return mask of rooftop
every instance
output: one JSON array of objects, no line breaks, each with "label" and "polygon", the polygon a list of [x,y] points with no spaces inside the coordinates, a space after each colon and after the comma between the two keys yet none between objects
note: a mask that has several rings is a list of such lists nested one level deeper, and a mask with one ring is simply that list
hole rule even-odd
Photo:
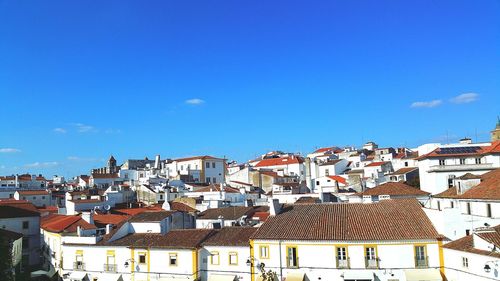
[{"label": "rooftop", "polygon": [[436,239],[441,237],[436,230],[416,199],[392,199],[373,203],[349,203],[327,204],[294,205],[285,207],[282,213],[274,217],[270,217],[257,231],[253,236],[253,239],[307,240],[367,241],[374,240],[397,240]]},{"label": "rooftop", "polygon": [[215,232],[215,234],[209,237],[203,244],[209,246],[249,246],[249,240],[252,234],[254,234],[257,228],[251,227],[225,227]]},{"label": "rooftop", "polygon": [[138,233],[130,234],[122,238],[109,242],[103,240],[100,244],[108,246],[144,247],[151,248],[162,248],[185,249],[193,249],[199,247],[202,242],[210,235],[214,232],[210,229],[179,229],[177,230],[172,230],[165,234],[153,233]]},{"label": "rooftop", "polygon": [[413,187],[401,182],[389,182],[382,184],[373,188],[370,188],[362,192],[357,194],[361,196],[366,195],[376,196],[379,195],[404,196],[428,196],[431,194],[429,193]]}]

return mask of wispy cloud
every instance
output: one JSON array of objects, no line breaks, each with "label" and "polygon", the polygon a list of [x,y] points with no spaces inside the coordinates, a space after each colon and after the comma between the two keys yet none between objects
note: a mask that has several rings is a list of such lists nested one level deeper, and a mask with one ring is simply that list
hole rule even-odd
[{"label": "wispy cloud", "polygon": [[103,132],[107,134],[120,134],[121,132],[121,130],[119,129],[107,129]]},{"label": "wispy cloud", "polygon": [[59,163],[57,162],[36,162],[32,163],[24,165],[24,167],[29,168],[42,168],[53,167],[59,165]]},{"label": "wispy cloud", "polygon": [[194,99],[189,99],[185,101],[186,104],[193,105],[200,105],[205,103],[205,101],[201,99],[197,98],[192,98]]},{"label": "wispy cloud", "polygon": [[477,93],[466,93],[459,95],[449,100],[453,103],[460,104],[473,102],[477,100],[479,96]]},{"label": "wispy cloud", "polygon": [[65,134],[67,131],[66,129],[62,128],[55,128],[54,127],[53,132],[61,134]]},{"label": "wispy cloud", "polygon": [[410,107],[413,108],[431,108],[436,107],[442,104],[442,100],[437,99],[439,100],[425,101],[421,101],[413,102]]},{"label": "wispy cloud", "polygon": [[73,123],[72,125],[76,127],[77,132],[82,133],[95,132],[97,131],[95,127],[81,123]]},{"label": "wispy cloud", "polygon": [[0,148],[0,153],[14,153],[21,152],[21,150],[20,149],[12,148]]}]

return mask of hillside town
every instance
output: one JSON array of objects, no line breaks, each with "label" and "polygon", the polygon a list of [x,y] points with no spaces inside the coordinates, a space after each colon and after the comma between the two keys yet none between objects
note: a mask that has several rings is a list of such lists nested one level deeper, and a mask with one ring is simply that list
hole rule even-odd
[{"label": "hillside town", "polygon": [[0,175],[0,234],[4,276],[3,280],[136,281],[198,280],[203,281],[302,281],[309,280],[418,281],[500,280],[500,119],[493,127],[489,142],[475,142],[466,137],[455,143],[426,143],[413,148],[384,146],[370,140],[361,147],[322,147],[304,154],[276,151],[265,152],[260,157],[241,163],[229,158],[205,155],[173,159],[157,155],[140,159],[116,159],[111,155],[104,167],[95,167],[86,174],[73,177],[22,174]]}]

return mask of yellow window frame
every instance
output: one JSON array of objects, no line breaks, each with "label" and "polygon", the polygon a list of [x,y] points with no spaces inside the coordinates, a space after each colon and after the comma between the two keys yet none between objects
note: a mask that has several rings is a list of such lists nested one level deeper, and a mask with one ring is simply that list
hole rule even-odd
[{"label": "yellow window frame", "polygon": [[[228,259],[228,264],[232,266],[237,266],[238,264],[238,253],[236,252],[229,252],[228,257],[229,261]],[[235,256],[236,262],[237,263],[231,263],[231,256]]]},{"label": "yellow window frame", "polygon": [[[210,259],[211,265],[220,265],[220,255],[218,251],[214,251],[210,253]],[[217,263],[214,262],[214,257],[216,256],[217,258]]]},{"label": "yellow window frame", "polygon": [[[267,245],[260,245],[259,248],[259,258],[262,259],[269,259],[270,257],[269,246]],[[265,249],[265,251],[266,255],[262,255],[262,250]]]},{"label": "yellow window frame", "polygon": [[[179,261],[178,257],[178,253],[174,252],[176,253],[169,253],[169,260],[168,262],[169,266],[177,267],[178,265],[178,261]],[[172,257],[175,257],[175,264],[171,264],[171,261]]]}]

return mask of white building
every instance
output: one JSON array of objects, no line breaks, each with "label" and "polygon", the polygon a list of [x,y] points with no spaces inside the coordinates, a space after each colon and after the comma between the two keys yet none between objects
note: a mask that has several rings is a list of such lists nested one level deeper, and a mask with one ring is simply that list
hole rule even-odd
[{"label": "white building", "polygon": [[50,192],[46,190],[17,190],[14,195],[15,200],[25,200],[31,203],[37,207],[41,207],[45,208],[47,206],[51,206],[52,204],[52,197]]},{"label": "white building", "polygon": [[306,280],[421,280],[424,275],[426,280],[442,280],[440,273],[444,265],[440,255],[442,239],[422,210],[420,204],[414,199],[394,199],[371,203],[356,203],[293,205],[263,224],[252,237],[250,244],[253,249],[254,260],[252,270],[253,276],[258,271],[259,265],[265,264],[265,270],[275,271],[279,278]]},{"label": "white building", "polygon": [[476,281],[500,280],[499,268],[500,262],[500,233],[500,226],[494,227],[485,227],[476,229],[472,234],[446,244],[443,246],[444,250],[445,273],[448,281],[468,281],[472,280]]},{"label": "white building", "polygon": [[459,177],[467,173],[479,175],[500,167],[500,142],[473,144],[467,140],[461,143],[445,145],[435,144],[429,144],[423,145],[418,148],[419,152],[418,162],[420,182],[422,189],[431,193],[436,194],[444,191],[452,186],[454,178]]},{"label": "white building", "polygon": [[257,212],[268,211],[268,207],[264,206],[253,207],[237,206],[209,209],[198,214],[196,221],[196,228],[220,228],[226,226],[242,226],[252,224],[251,219],[252,221],[253,214]]},{"label": "white building", "polygon": [[284,155],[286,156],[271,158],[266,158],[259,161],[254,165],[254,168],[260,170],[268,170],[276,172],[282,172],[283,175],[292,176],[298,176],[305,180],[305,171],[304,160],[302,157],[294,155],[288,156],[290,155]]},{"label": "white building", "polygon": [[253,227],[224,227],[211,236],[203,243],[203,247],[200,252],[200,257],[202,261],[200,264],[201,280],[217,281],[222,280],[232,280],[251,281],[250,264],[251,260],[250,236],[258,229]]},{"label": "white building", "polygon": [[180,179],[185,182],[208,183],[221,183],[225,182],[226,159],[209,156],[197,156],[195,157],[182,158],[168,161],[163,169],[162,174],[166,174],[169,179]]}]

